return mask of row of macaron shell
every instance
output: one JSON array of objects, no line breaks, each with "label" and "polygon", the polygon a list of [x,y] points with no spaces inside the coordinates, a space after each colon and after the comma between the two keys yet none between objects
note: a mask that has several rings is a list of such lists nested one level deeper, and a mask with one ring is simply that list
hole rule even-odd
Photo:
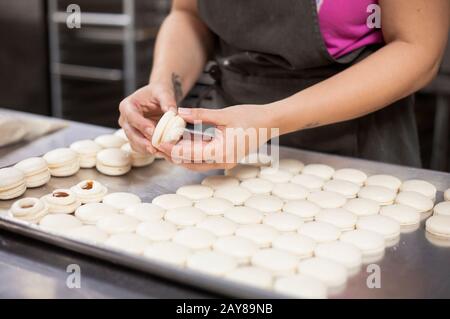
[{"label": "row of macaron shell", "polygon": [[[155,199],[155,202],[158,203],[163,206],[170,205],[174,205],[172,204],[178,202],[183,202],[186,198],[185,196],[172,194],[166,194],[168,195],[163,195]],[[189,195],[189,188],[191,191],[191,195],[196,194],[192,196],[195,198],[198,198],[198,194],[203,192],[197,192],[202,188],[198,185],[195,186],[188,186],[180,188],[179,191],[180,193],[184,193],[185,195]],[[242,222],[242,216],[246,215],[244,209],[244,211],[240,210],[238,214],[229,213],[229,214],[225,215],[232,218],[238,218],[237,222],[238,221]],[[189,215],[191,214],[186,214],[188,210],[184,208],[177,213],[172,211],[172,220],[174,217],[176,221],[176,216]],[[318,233],[320,233],[319,229],[324,227],[324,226],[319,223],[310,223],[311,226],[320,227],[314,231],[311,232],[312,237],[313,236]],[[132,197],[136,199],[136,197],[131,196],[132,194],[127,195],[119,194],[121,193],[112,195],[112,199],[114,196],[123,197],[123,196],[127,197]],[[120,203],[128,203],[131,201],[124,200],[127,198],[120,198],[122,199],[115,202]],[[203,191],[207,190],[210,188],[208,187],[203,187]],[[208,180],[211,181],[211,178],[205,180],[206,185],[208,182]],[[320,237],[316,238],[315,240],[321,241]],[[185,204],[181,203],[181,205],[187,205],[187,201]],[[191,212],[195,212],[194,210],[189,211]],[[192,190],[192,187],[196,188]],[[186,226],[186,225],[182,223],[182,225]],[[329,229],[331,227],[328,227],[328,231]],[[108,202],[108,199],[105,200]],[[194,217],[196,214],[194,213]],[[278,214],[276,215],[280,215],[282,214]],[[325,230],[327,227],[325,226]],[[311,229],[315,229],[314,227]],[[200,203],[201,201],[197,202]],[[191,216],[192,218],[192,213]],[[270,219],[265,219],[268,220]],[[258,259],[257,257],[256,260]]]},{"label": "row of macaron shell", "polygon": [[50,151],[42,157],[32,157],[21,161],[12,167],[0,169],[0,200],[9,200],[22,196],[25,192],[27,188],[33,188],[40,187],[48,183],[52,176],[59,177],[66,177],[74,175],[82,168],[91,168],[96,167],[102,173],[107,175],[116,176],[126,174],[133,167],[141,167],[151,165],[155,158],[153,155],[138,153],[132,150],[122,130],[118,130],[115,134],[107,134],[99,136],[94,140],[83,140],[75,142],[68,148],[61,148]]},{"label": "row of macaron shell", "polygon": [[[318,240],[323,244],[316,247],[316,240],[305,235],[285,234],[288,236],[280,236],[278,241],[275,241],[275,249],[265,249],[259,252],[255,252],[257,248],[252,249],[255,253],[249,253],[244,257],[238,248],[237,256],[233,256],[235,260],[231,261],[225,257],[236,249],[227,252],[227,247],[231,246],[234,247],[255,247],[255,243],[252,244],[250,239],[245,238],[245,225],[242,229],[242,237],[233,237],[232,234],[216,242],[212,242],[214,236],[207,230],[197,230],[189,227],[182,231],[174,235],[174,243],[165,243],[159,242],[145,250],[147,256],[154,257],[154,251],[162,248],[176,250],[178,256],[180,251],[186,251],[178,245],[198,251],[198,250],[215,247],[215,251],[211,253],[204,252],[200,252],[187,261],[188,266],[214,274],[219,275],[224,274],[220,269],[224,269],[223,266],[203,269],[205,260],[210,261],[218,260],[225,261],[225,265],[243,264],[244,268],[240,267],[237,271],[237,273],[250,271],[251,267],[256,267],[256,271],[261,277],[261,273],[269,270],[272,275],[278,276],[290,274],[293,270],[292,265],[296,264],[298,260],[294,257],[293,252],[283,251],[284,246],[289,246],[289,242],[293,242],[290,249],[297,249],[297,253],[303,249],[303,253],[308,255],[308,257],[312,257],[315,246],[316,248],[316,254],[321,255],[329,251],[343,250],[352,253],[352,248],[348,245],[336,242],[336,243],[327,242],[327,240]],[[155,224],[156,220],[163,218],[160,213],[159,219],[155,218],[154,222],[148,222],[125,230],[127,224],[130,228],[130,218],[124,217],[120,218],[111,212],[112,216],[118,219],[114,223],[104,215],[97,223],[99,232],[108,230],[113,235],[106,241],[108,245],[130,252],[137,253],[143,253],[143,247],[150,243],[145,239],[151,239],[151,242],[159,241],[163,239],[168,240],[172,237],[160,238],[155,238],[155,226],[160,224]],[[106,214],[108,205],[115,205],[118,212],[125,207],[124,211],[130,213],[138,211],[137,206],[142,208],[147,205],[146,210],[152,210],[154,218],[156,212],[155,207],[152,207],[147,204],[138,204],[139,200],[135,195],[123,193],[115,193],[104,199],[108,203],[100,210]],[[78,223],[66,220],[65,225],[73,230],[66,233],[73,238],[77,233],[94,232],[87,226],[85,227]],[[339,282],[342,281],[343,266],[333,265],[333,262],[321,260],[321,256],[313,261],[299,265],[299,269],[306,268],[305,272],[309,272],[307,264],[320,262],[319,263],[329,267],[334,267],[335,271],[340,270]],[[62,231],[55,226],[55,221],[51,222],[48,220],[42,223],[45,230]],[[285,260],[279,265],[266,265],[269,260]],[[203,243],[199,243],[194,240],[190,247],[185,247],[192,238],[203,239]],[[346,261],[355,268],[355,255],[358,255],[353,248],[353,257],[350,262]],[[162,194],[162,197],[156,198],[156,202],[164,203],[168,197]],[[68,215],[51,215],[53,220],[57,220]],[[138,228],[138,235],[132,235],[127,232],[132,231]],[[295,280],[306,279],[301,276],[295,275]],[[117,228],[113,232],[108,226],[115,225]],[[100,207],[92,207],[94,212],[98,212]],[[325,283],[333,287],[337,283],[331,282]],[[234,267],[231,267],[229,275],[234,274]],[[236,261],[240,255],[246,260]],[[251,260],[252,266],[248,267],[248,260]],[[166,230],[169,222],[161,222],[166,226]],[[267,229],[271,229],[271,226],[261,226]],[[125,203],[132,204],[132,206],[126,207]],[[311,225],[320,226],[320,224],[309,223]],[[87,204],[85,208],[96,204]],[[284,285],[277,283],[275,287]],[[249,226],[250,234],[252,233],[251,226]],[[171,202],[175,199],[172,195]],[[175,195],[181,199],[181,195]],[[80,212],[79,217],[84,216]],[[321,225],[326,229],[327,225]],[[321,284],[315,282],[316,286]],[[308,279],[313,282],[313,278]],[[278,289],[283,289],[283,287],[278,287]],[[216,269],[215,272],[210,269]],[[185,207],[182,211],[186,211]]]}]

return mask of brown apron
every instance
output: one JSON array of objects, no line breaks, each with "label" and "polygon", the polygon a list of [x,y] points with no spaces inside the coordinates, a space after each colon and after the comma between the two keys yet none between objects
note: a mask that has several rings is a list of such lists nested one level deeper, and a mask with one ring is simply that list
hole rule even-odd
[{"label": "brown apron", "polygon": [[[200,15],[202,19],[216,36],[216,63],[210,71],[216,81],[216,87],[220,97],[219,108],[239,104],[264,104],[283,99],[326,79],[347,68],[374,52],[379,47],[373,46],[362,48],[336,60],[328,53],[319,28],[316,0],[198,0]],[[416,124],[413,107],[414,100],[411,96],[383,109],[358,119],[292,133],[281,137],[279,143],[292,147],[411,166],[421,166]]]}]

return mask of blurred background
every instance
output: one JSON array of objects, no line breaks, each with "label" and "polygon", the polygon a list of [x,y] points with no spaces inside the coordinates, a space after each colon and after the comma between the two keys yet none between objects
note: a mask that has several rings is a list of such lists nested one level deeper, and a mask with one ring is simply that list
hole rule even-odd
[{"label": "blurred background", "polygon": [[[151,67],[153,47],[159,27],[170,9],[171,0],[0,0],[0,38],[2,45],[0,52],[0,107],[112,127],[117,127],[118,105],[125,96],[147,83]],[[424,167],[450,172],[450,132],[449,128],[450,98],[450,50],[447,50],[439,75],[431,84],[416,95],[416,109]],[[83,13],[83,26],[79,29],[69,29],[66,25],[66,7],[72,3],[79,4]],[[183,103],[188,105],[194,103],[199,93],[212,83],[205,74]]]}]

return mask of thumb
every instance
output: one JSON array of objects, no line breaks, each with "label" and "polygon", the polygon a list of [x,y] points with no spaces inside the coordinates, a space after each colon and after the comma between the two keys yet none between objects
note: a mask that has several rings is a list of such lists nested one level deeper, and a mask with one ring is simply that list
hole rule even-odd
[{"label": "thumb", "polygon": [[163,112],[174,111],[172,112],[177,113],[177,104],[174,95],[169,93],[170,92],[165,92],[161,94],[159,98],[160,105]]},{"label": "thumb", "polygon": [[225,113],[220,109],[215,109],[193,108],[179,108],[178,113],[185,121],[189,123],[200,122],[204,123],[213,124],[217,126],[226,124],[226,120]]}]

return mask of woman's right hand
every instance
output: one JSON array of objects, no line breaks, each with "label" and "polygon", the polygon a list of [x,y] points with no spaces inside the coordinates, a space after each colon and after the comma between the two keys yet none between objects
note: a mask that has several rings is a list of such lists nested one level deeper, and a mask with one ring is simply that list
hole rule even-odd
[{"label": "woman's right hand", "polygon": [[158,151],[151,145],[151,140],[156,124],[164,113],[170,110],[177,112],[177,105],[172,83],[152,83],[141,88],[126,98],[121,102],[119,107],[120,113],[119,124],[124,130],[128,138],[133,149],[138,152],[155,154]]}]

